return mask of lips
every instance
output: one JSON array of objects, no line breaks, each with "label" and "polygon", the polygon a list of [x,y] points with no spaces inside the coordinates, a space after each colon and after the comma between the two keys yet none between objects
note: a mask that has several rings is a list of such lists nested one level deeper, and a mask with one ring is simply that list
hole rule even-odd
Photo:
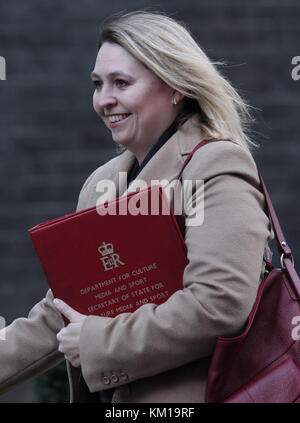
[{"label": "lips", "polygon": [[130,115],[131,114],[113,114],[115,115],[111,115],[107,116],[109,124],[110,127],[112,128],[120,125],[125,122]]},{"label": "lips", "polygon": [[115,114],[117,115],[112,115],[108,116],[109,123],[110,122],[115,122],[120,121],[127,117],[130,114]]}]

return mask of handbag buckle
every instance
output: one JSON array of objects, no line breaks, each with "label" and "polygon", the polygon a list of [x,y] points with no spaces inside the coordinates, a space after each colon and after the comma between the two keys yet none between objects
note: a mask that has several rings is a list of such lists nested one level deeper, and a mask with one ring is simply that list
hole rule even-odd
[{"label": "handbag buckle", "polygon": [[280,261],[281,267],[282,269],[286,269],[285,265],[284,267],[283,259],[286,258],[290,258],[291,260],[291,262],[294,268],[294,260],[293,255],[284,256],[286,255],[283,252],[280,257]]}]

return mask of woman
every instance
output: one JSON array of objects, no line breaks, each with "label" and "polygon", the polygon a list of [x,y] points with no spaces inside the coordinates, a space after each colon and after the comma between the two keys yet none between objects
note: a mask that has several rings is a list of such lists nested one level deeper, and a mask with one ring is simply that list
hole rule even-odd
[{"label": "woman", "polygon": [[[27,319],[18,319],[6,329],[7,341],[1,345],[1,389],[5,390],[67,358],[71,384],[71,401],[150,402],[203,402],[208,366],[218,336],[233,336],[242,331],[255,299],[258,287],[265,270],[263,255],[272,235],[256,168],[249,149],[255,145],[244,132],[250,116],[243,101],[232,87],[220,74],[183,26],[172,19],[156,13],[135,12],[123,16],[107,25],[100,35],[99,48],[92,76],[95,87],[93,101],[94,109],[111,131],[113,139],[123,152],[93,173],[85,183],[80,193],[77,210],[86,209],[102,201],[96,188],[100,180],[109,179],[115,182],[120,196],[138,179],[151,183],[151,179],[166,180],[171,184],[177,176],[187,156],[202,139],[213,138],[234,140],[209,143],[197,151],[183,172],[183,180],[204,180],[204,220],[202,224],[185,227],[185,237],[189,262],[184,271],[183,282],[184,289],[176,292],[162,305],[146,304],[133,313],[124,313],[114,318],[81,315],[59,300],[54,302],[51,290],[44,299],[32,309]],[[64,328],[60,313],[66,316],[72,322]],[[186,202],[194,201],[199,194],[196,190]],[[126,180],[119,179],[120,172],[128,172]]]}]

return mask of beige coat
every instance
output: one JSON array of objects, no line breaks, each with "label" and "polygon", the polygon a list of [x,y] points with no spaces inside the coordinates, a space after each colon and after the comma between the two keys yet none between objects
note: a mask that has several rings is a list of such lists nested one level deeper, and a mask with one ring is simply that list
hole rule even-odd
[{"label": "beige coat", "polygon": [[[269,221],[264,211],[264,198],[261,192],[256,167],[251,155],[239,146],[227,141],[208,144],[197,151],[183,173],[183,180],[205,180],[204,205],[204,221],[202,225],[187,227],[185,240],[188,250],[189,263],[184,271],[183,282],[184,289],[175,293],[163,305],[146,304],[133,313],[124,313],[114,318],[90,316],[84,322],[80,339],[81,369],[68,366],[71,390],[71,401],[88,401],[88,391],[93,393],[115,387],[113,402],[203,402],[209,360],[218,336],[231,336],[240,332],[245,324],[256,296],[258,286],[264,272],[263,252],[272,236]],[[28,317],[15,320],[7,329],[7,341],[0,341],[0,392],[4,392],[19,383],[53,366],[64,358],[57,350],[56,334],[62,327],[63,321],[52,305],[52,294],[49,290],[46,297],[33,308]],[[168,141],[153,157],[137,177],[150,184],[152,179],[172,181],[177,176],[186,157],[201,140],[200,132],[191,118]],[[120,172],[128,172],[135,158],[129,151],[125,152],[99,168],[88,178],[80,193],[77,211],[95,205],[99,197],[96,187],[98,180],[107,179],[118,182]],[[125,179],[120,181],[119,194],[123,194],[126,189]]]}]

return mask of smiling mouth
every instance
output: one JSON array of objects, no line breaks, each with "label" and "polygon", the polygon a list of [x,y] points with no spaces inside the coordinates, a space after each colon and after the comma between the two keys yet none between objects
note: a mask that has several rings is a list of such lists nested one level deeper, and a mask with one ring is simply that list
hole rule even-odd
[{"label": "smiling mouth", "polygon": [[114,123],[122,121],[126,119],[130,114],[119,114],[121,115],[116,115],[108,116],[108,120],[110,123]]},{"label": "smiling mouth", "polygon": [[116,115],[108,116],[108,124],[110,129],[114,129],[115,127],[116,131],[118,127],[123,127],[123,126],[127,121],[131,114],[119,114],[121,115]]}]

